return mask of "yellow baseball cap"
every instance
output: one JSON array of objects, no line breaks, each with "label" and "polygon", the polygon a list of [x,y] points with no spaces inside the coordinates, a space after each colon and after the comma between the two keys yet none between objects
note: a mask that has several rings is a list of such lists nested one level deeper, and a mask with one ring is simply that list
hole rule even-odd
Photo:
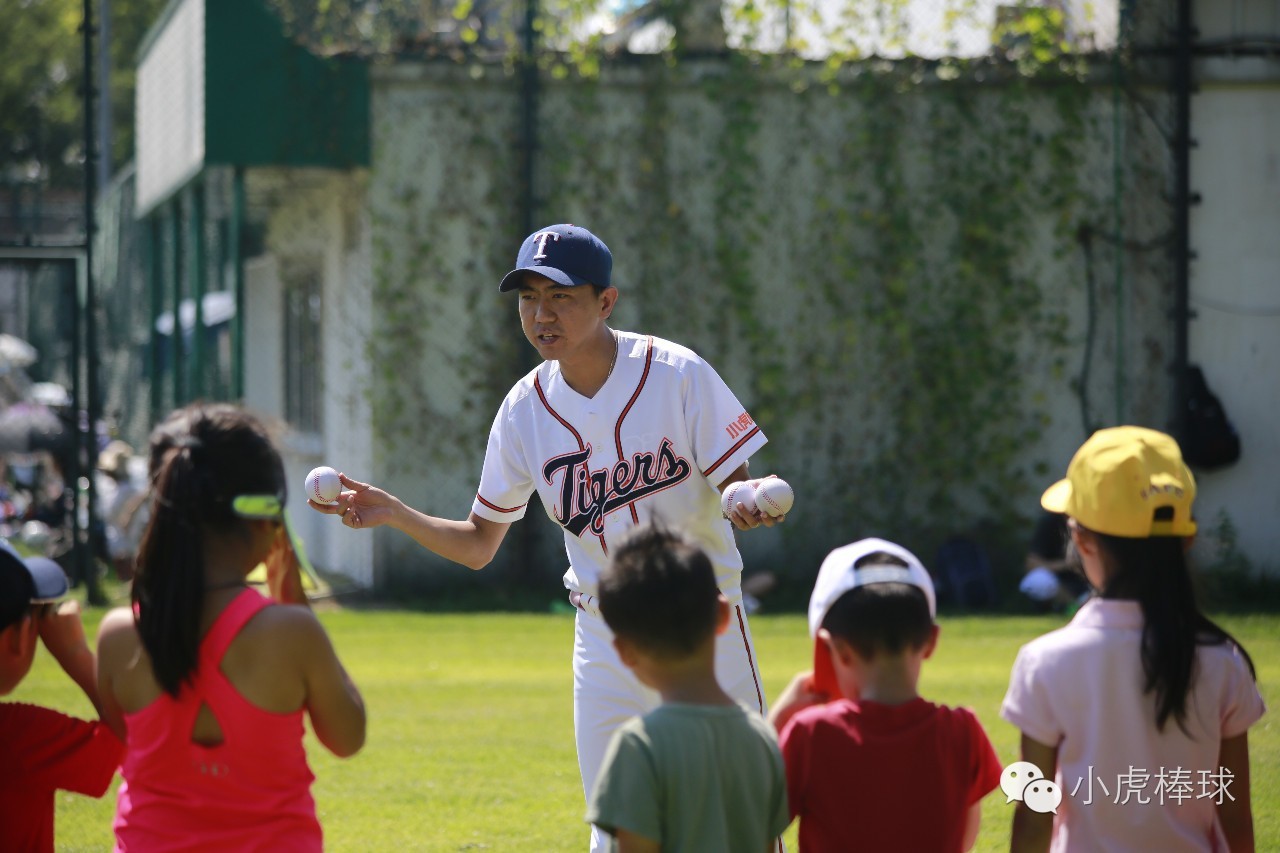
[{"label": "yellow baseball cap", "polygon": [[[1094,532],[1129,538],[1161,536],[1181,537],[1193,535],[1197,529],[1191,513],[1196,491],[1194,478],[1183,460],[1178,444],[1172,437],[1154,430],[1133,426],[1122,426],[1097,431],[1080,448],[1070,462],[1066,476],[1044,492],[1040,504],[1049,511],[1064,513]],[[1157,510],[1168,507],[1172,510],[1172,518],[1165,512],[1157,519]]]}]

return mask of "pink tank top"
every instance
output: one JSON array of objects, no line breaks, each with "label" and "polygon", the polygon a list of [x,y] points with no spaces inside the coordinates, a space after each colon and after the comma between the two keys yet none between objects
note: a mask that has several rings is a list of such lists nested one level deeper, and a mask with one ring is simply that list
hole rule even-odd
[{"label": "pink tank top", "polygon": [[[213,851],[322,851],[322,834],[309,788],[313,779],[303,748],[303,711],[277,715],[254,706],[239,694],[219,668],[230,642],[251,618],[272,603],[257,592],[247,588],[221,613],[202,641],[194,682],[183,687],[177,699],[166,693],[138,712],[125,715],[128,733],[115,821],[116,851],[208,850]],[[208,705],[223,732],[223,743],[210,747],[192,742],[191,734],[202,703]]]}]

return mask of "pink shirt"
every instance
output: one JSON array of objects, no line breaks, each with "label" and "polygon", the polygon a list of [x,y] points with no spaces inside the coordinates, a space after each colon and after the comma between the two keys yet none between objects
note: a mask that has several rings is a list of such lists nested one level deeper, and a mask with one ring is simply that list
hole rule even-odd
[{"label": "pink shirt", "polygon": [[[271,602],[253,590],[245,590],[220,614],[201,644],[194,683],[184,686],[176,699],[167,693],[136,713],[125,715],[128,731],[115,823],[116,851],[206,850],[321,851],[323,838],[309,787],[314,777],[307,764],[303,744],[302,710],[281,715],[259,709],[239,694],[219,668],[227,647],[246,623]],[[223,743],[210,747],[191,742],[191,733],[201,705],[207,704],[223,732]]]},{"label": "pink shirt", "polygon": [[1143,692],[1145,678],[1139,657],[1143,616],[1137,602],[1094,599],[1083,605],[1069,624],[1023,646],[1015,662],[1001,715],[1033,740],[1058,748],[1057,780],[1063,795],[1054,820],[1052,851],[1198,851],[1227,849],[1215,812],[1224,780],[1219,771],[1220,741],[1244,733],[1266,709],[1244,658],[1232,644],[1198,646],[1194,681],[1187,699],[1186,734],[1171,718],[1161,733],[1155,726],[1155,695]]}]

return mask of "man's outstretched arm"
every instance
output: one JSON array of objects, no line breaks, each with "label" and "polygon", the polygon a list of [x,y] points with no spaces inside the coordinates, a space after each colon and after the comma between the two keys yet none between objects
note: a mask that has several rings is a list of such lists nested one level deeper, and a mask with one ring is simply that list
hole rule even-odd
[{"label": "man's outstretched arm", "polygon": [[429,551],[475,570],[485,567],[496,553],[510,524],[490,521],[472,513],[463,521],[438,518],[413,509],[394,496],[376,487],[339,474],[346,491],[340,495],[336,504],[326,505],[309,501],[311,507],[321,513],[339,515],[344,525],[356,529],[389,526],[408,535]]}]

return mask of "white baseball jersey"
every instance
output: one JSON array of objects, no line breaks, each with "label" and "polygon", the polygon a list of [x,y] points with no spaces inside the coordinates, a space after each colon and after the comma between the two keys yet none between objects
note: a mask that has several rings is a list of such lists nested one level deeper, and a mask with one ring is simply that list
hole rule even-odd
[{"label": "white baseball jersey", "polygon": [[654,518],[687,534],[709,554],[721,590],[732,603],[740,600],[741,557],[736,548],[732,524],[721,516],[719,485],[768,440],[713,368],[688,348],[654,337],[618,332],[618,357],[609,378],[593,398],[585,398],[567,385],[556,361],[545,362],[518,382],[503,401],[491,428],[479,490],[472,509],[478,517],[505,523],[521,518],[535,488],[548,515],[562,527],[570,566],[564,577],[567,588],[593,596],[611,546],[630,528]]}]

